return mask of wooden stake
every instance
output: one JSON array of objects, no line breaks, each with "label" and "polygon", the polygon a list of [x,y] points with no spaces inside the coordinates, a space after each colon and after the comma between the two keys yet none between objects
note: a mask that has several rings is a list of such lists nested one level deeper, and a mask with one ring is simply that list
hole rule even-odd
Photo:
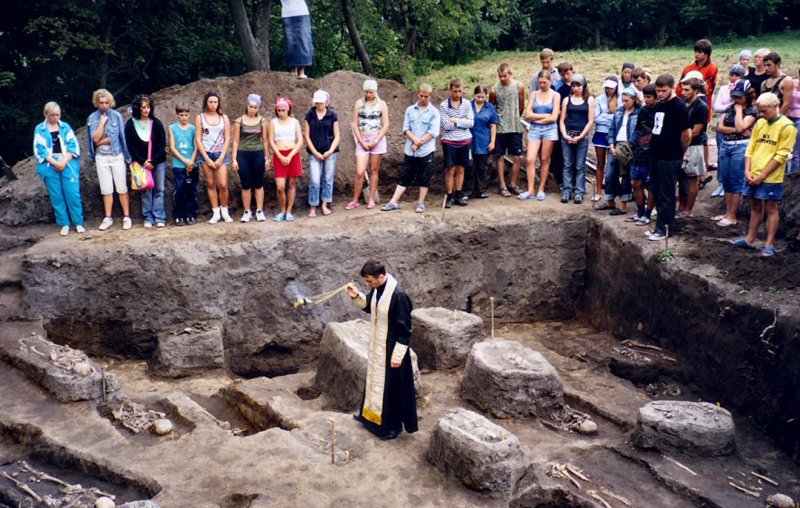
[{"label": "wooden stake", "polygon": [[330,420],[331,424],[331,431],[332,435],[331,444],[331,463],[335,465],[335,458],[336,440],[336,436],[335,421],[336,420],[332,419]]},{"label": "wooden stake", "polygon": [[669,225],[665,225],[666,234],[665,235],[665,250],[669,250],[669,243],[670,229]]},{"label": "wooden stake", "polygon": [[441,220],[443,223],[446,206],[447,199],[448,195],[445,193],[443,201],[442,208]]},{"label": "wooden stake", "polygon": [[494,297],[490,297],[491,315],[491,338],[494,339],[495,337],[495,317],[494,313],[495,305],[495,301]]}]

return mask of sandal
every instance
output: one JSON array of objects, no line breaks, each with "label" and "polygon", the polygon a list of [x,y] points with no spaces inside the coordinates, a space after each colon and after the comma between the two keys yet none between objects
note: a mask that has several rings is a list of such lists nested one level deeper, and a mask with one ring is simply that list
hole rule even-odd
[{"label": "sandal", "polygon": [[356,201],[352,201],[346,205],[345,209],[348,210],[352,210],[358,208],[360,205],[360,203]]},{"label": "sandal", "polygon": [[711,220],[715,222],[719,222],[720,221],[726,217],[724,214],[720,214],[722,215],[717,215],[711,218]]},{"label": "sandal", "polygon": [[764,246],[761,251],[760,256],[763,257],[770,257],[775,256],[776,252],[774,247],[768,246]]},{"label": "sandal", "polygon": [[729,218],[724,217],[716,223],[717,226],[722,227],[727,227],[735,225],[739,224],[737,223],[739,222],[735,220],[731,221]]},{"label": "sandal", "polygon": [[712,181],[713,181],[713,176],[709,175],[706,175],[706,177],[701,179],[698,184],[698,189],[700,190],[704,189],[706,185]]},{"label": "sandal", "polygon": [[376,205],[375,201],[370,200],[367,206],[367,209],[373,209],[377,206]]},{"label": "sandal", "polygon": [[755,246],[748,243],[745,238],[740,238],[731,242],[734,247],[740,248],[748,250],[755,250]]}]

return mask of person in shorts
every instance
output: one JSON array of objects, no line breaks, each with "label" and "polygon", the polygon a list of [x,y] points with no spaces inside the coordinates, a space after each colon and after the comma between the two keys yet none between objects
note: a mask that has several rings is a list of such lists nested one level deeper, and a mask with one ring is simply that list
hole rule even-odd
[{"label": "person in shorts", "polygon": [[775,255],[775,239],[779,223],[778,203],[783,198],[783,183],[787,159],[797,138],[797,129],[790,119],[780,113],[780,101],[776,94],[765,92],[760,95],[756,102],[761,118],[755,123],[745,156],[745,175],[746,185],[742,194],[751,198],[751,213],[747,236],[733,241],[735,247],[754,250],[759,228],[766,212],[767,218],[767,236],[765,244],[761,251],[761,256],[770,257]]},{"label": "person in shorts", "polygon": [[[537,89],[531,93],[525,112],[525,118],[531,123],[528,132],[527,157],[526,162],[528,190],[517,197],[523,200],[536,199],[540,201],[545,199],[545,187],[549,174],[553,149],[558,142],[558,121],[561,103],[559,94],[553,90],[550,71],[542,69],[538,74],[537,81]],[[536,160],[538,157],[540,162],[540,176],[538,192],[534,193]]]},{"label": "person in shorts", "polygon": [[359,201],[368,166],[370,174],[368,181],[369,189],[369,198],[367,202],[367,209],[375,208],[378,195],[378,183],[381,160],[387,149],[386,135],[389,128],[389,116],[388,105],[378,95],[378,82],[373,79],[366,79],[363,84],[364,96],[355,102],[353,114],[353,134],[355,138],[356,175],[353,200],[344,207],[349,211],[360,206]]},{"label": "person in shorts", "polygon": [[703,143],[708,123],[708,105],[699,98],[704,89],[704,84],[700,79],[690,78],[682,83],[683,97],[688,108],[692,136],[690,144],[683,157],[683,174],[680,178],[680,208],[675,218],[693,217],[693,208],[699,192],[699,180],[706,172],[706,167]]},{"label": "person in shorts", "polygon": [[473,164],[472,151],[472,134],[470,130],[474,124],[474,118],[471,103],[463,98],[463,84],[460,78],[454,78],[449,82],[450,97],[442,102],[439,107],[442,136],[442,143],[445,173],[445,187],[448,195],[445,204],[446,208],[452,207],[454,203],[465,207],[468,203],[468,197],[463,191],[465,168],[471,168]]},{"label": "person in shorts", "polygon": [[419,86],[417,102],[406,109],[404,117],[404,135],[406,139],[404,151],[404,162],[401,168],[400,181],[390,202],[382,207],[382,211],[392,211],[401,209],[400,200],[406,189],[416,181],[420,188],[418,200],[415,211],[422,214],[425,210],[425,200],[432,178],[435,141],[440,131],[440,112],[430,104],[432,89],[431,85],[424,83]]},{"label": "person in shorts", "polygon": [[[499,193],[505,197],[510,197],[512,193],[518,195],[521,191],[517,185],[521,161],[522,149],[522,124],[520,120],[521,114],[525,107],[525,88],[523,84],[513,79],[511,66],[507,63],[501,63],[497,70],[498,82],[491,88],[489,100],[496,108],[500,121],[498,125],[494,155],[497,157],[497,163],[499,186]],[[505,155],[512,157],[512,165],[510,187],[506,185],[505,172]]]}]

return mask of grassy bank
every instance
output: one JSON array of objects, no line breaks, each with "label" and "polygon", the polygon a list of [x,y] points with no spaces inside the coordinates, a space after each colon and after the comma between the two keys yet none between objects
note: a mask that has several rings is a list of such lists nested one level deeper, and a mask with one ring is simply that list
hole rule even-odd
[{"label": "grassy bank", "polygon": [[[655,76],[668,72],[678,77],[683,67],[693,60],[693,46],[688,42],[686,46],[636,50],[569,51],[557,53],[555,62],[571,61],[576,70],[587,75],[592,93],[597,94],[602,80],[609,73],[618,73],[623,62],[631,62],[649,68]],[[472,88],[478,84],[492,85],[496,80],[496,68],[502,61],[511,64],[515,78],[527,83],[532,73],[540,70],[537,52],[497,52],[469,64],[443,67],[418,77],[416,83],[429,82],[438,90],[446,89],[449,79],[458,76],[464,80],[467,95],[471,96]],[[728,68],[738,61],[739,50],[747,48],[754,52],[763,46],[781,54],[783,71],[796,78],[800,61],[800,32],[787,32],[757,38],[753,37],[728,41],[715,44],[712,59],[720,68],[720,78],[727,75]]]}]

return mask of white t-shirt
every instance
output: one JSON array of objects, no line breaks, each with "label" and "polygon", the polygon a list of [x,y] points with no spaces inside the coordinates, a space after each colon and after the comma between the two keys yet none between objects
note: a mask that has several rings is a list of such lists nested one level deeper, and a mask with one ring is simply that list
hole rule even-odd
[{"label": "white t-shirt", "polygon": [[282,18],[292,17],[297,16],[305,16],[310,15],[309,10],[305,1],[306,0],[281,0],[282,8],[281,14]]},{"label": "white t-shirt", "polygon": [[629,113],[625,112],[623,117],[623,121],[619,131],[616,136],[616,142],[628,142],[627,124],[628,126]]}]

